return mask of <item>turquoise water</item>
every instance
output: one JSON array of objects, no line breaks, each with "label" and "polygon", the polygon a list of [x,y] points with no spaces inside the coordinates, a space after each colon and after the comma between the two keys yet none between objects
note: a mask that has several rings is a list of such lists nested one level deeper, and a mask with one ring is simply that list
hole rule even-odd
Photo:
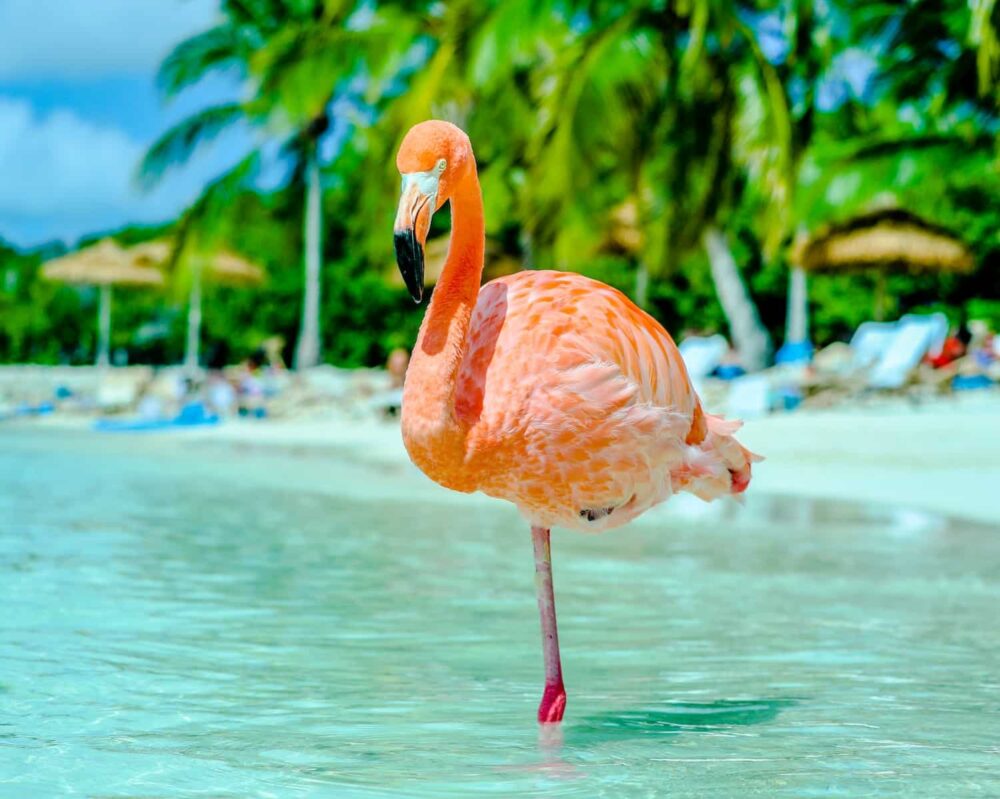
[{"label": "turquoise water", "polygon": [[554,568],[569,705],[563,729],[541,733],[533,718],[542,685],[529,534],[515,513],[502,505],[432,490],[406,467],[353,459],[338,451],[296,451],[35,431],[0,427],[0,797],[188,797],[721,797],[1000,796],[1000,530],[875,508],[751,496],[745,509],[655,513],[625,529],[597,537],[553,533]]}]

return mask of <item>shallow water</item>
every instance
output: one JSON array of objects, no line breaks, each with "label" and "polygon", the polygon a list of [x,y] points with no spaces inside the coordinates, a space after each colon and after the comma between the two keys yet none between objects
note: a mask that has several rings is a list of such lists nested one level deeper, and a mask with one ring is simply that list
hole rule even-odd
[{"label": "shallow water", "polygon": [[533,718],[542,684],[529,531],[506,506],[431,490],[402,468],[347,462],[336,453],[299,453],[7,429],[0,430],[0,797],[305,797],[1000,796],[1000,530],[881,509],[752,496],[745,508],[652,514],[624,530],[597,537],[553,533],[554,568],[569,705],[563,728],[541,732]]}]

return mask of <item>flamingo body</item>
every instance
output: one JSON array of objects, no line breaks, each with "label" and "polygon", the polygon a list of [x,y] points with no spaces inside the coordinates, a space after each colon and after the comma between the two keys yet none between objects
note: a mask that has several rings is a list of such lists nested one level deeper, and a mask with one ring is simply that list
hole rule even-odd
[{"label": "flamingo body", "polygon": [[[729,490],[728,468],[704,446],[717,440],[708,427],[725,428],[704,415],[675,344],[665,329],[616,289],[578,274],[549,271],[528,271],[491,281],[479,292],[455,386],[454,409],[456,420],[467,432],[462,440],[424,435],[434,413],[420,392],[404,388],[402,436],[413,461],[436,482],[460,492],[480,491],[513,502],[534,526],[558,526],[594,532],[620,526],[690,484],[693,463],[708,476],[714,466],[726,475],[720,487]],[[419,346],[409,369],[421,369],[421,352]],[[445,451],[458,445],[460,452]]]}]

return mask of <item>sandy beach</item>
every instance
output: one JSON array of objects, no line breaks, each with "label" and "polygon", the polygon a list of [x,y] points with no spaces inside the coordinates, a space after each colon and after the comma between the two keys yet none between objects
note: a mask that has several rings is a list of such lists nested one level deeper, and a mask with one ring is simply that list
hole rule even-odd
[{"label": "sandy beach", "polygon": [[768,457],[756,470],[756,489],[763,492],[882,503],[993,523],[1000,522],[1000,399],[993,391],[988,395],[953,398],[915,406],[899,401],[865,407],[794,413],[748,421],[742,434],[746,445]]},{"label": "sandy beach", "polygon": [[[878,400],[856,407],[786,413],[746,421],[740,440],[767,459],[756,467],[751,491],[755,493],[877,503],[989,523],[1000,523],[1000,392],[984,391],[916,404],[903,400]],[[175,442],[184,447],[229,448],[272,448],[340,462],[350,461],[391,468],[400,490],[448,493],[434,485],[410,465],[395,422],[377,420],[368,415],[353,419],[335,413],[308,418],[259,421],[230,420],[218,426],[133,435],[133,440],[168,445]],[[88,429],[90,420],[58,415],[10,422],[6,425]]]}]

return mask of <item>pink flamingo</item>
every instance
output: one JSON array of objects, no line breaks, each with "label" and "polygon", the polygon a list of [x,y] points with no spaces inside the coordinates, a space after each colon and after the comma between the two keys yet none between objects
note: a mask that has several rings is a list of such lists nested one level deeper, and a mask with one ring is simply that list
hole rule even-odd
[{"label": "pink flamingo", "polygon": [[539,722],[560,722],[566,705],[559,650],[551,568],[550,529],[554,525],[593,533],[620,526],[682,489],[707,500],[747,489],[755,456],[732,438],[739,425],[704,413],[674,342],[662,326],[614,288],[577,274],[552,271],[526,271],[481,285],[485,241],[482,196],[471,144],[465,133],[448,122],[428,121],[414,126],[403,139],[396,161],[402,176],[402,194],[394,226],[396,259],[411,296],[418,303],[423,295],[424,247],[433,212],[450,200],[453,226],[448,255],[424,319],[406,376],[402,407],[402,437],[412,461],[435,482],[459,492],[478,491],[513,502],[531,524],[545,668],[545,688],[538,712]]}]

